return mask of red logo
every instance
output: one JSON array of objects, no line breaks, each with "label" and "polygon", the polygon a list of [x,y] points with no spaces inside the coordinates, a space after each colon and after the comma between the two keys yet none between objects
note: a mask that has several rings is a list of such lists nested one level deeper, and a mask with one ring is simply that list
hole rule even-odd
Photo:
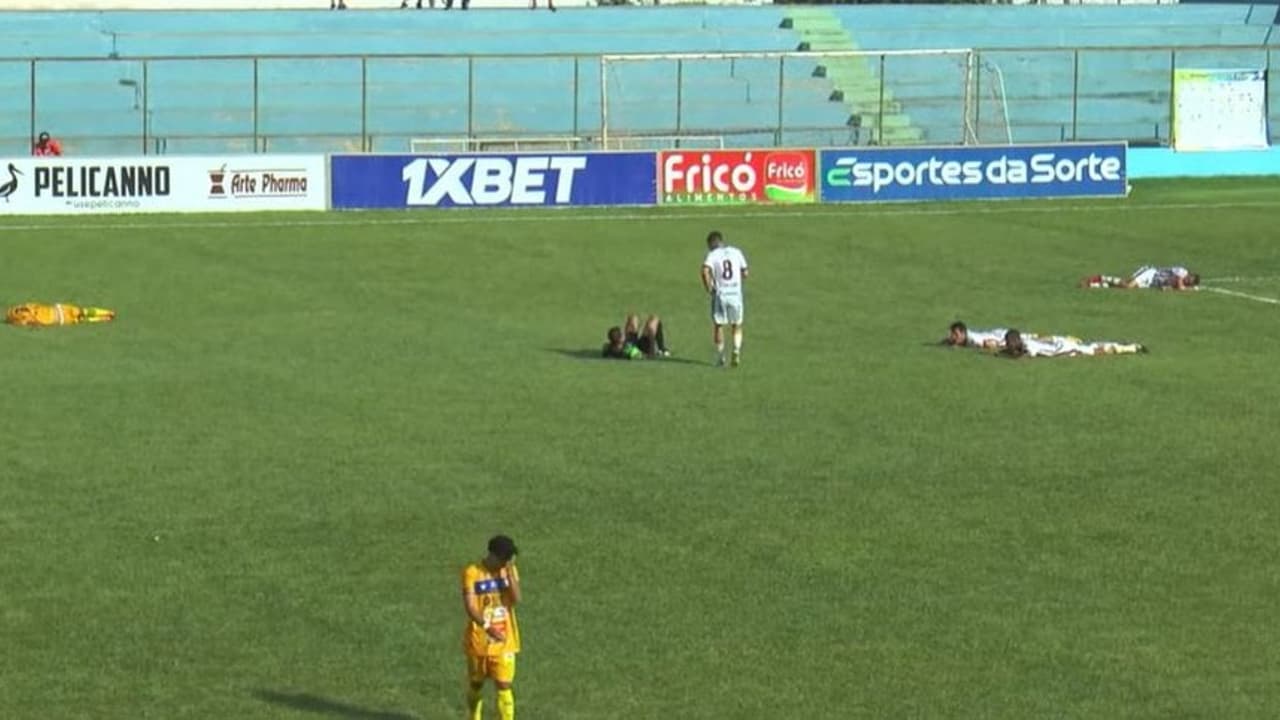
[{"label": "red logo", "polygon": [[781,203],[814,202],[814,153],[810,151],[780,150],[718,150],[714,151],[670,151],[659,153],[659,175],[660,195],[663,203],[720,204],[738,204],[768,202]]}]

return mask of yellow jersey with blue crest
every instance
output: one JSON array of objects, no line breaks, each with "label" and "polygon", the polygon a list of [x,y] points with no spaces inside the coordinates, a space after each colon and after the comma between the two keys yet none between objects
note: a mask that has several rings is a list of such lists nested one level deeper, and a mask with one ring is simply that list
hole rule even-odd
[{"label": "yellow jersey with blue crest", "polygon": [[[481,561],[466,566],[462,572],[462,584],[464,595],[473,596],[486,624],[481,626],[469,620],[463,638],[464,651],[470,656],[497,656],[516,653],[520,650],[519,630],[507,580],[498,573],[490,572]],[[504,635],[505,640],[500,642],[493,639],[486,630],[487,626],[494,628]],[[507,570],[518,578],[514,565]]]}]

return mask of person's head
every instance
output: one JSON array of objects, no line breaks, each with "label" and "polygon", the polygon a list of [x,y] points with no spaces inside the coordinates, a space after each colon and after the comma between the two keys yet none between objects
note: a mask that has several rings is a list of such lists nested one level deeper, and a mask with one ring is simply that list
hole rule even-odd
[{"label": "person's head", "polygon": [[41,132],[38,136],[38,144],[41,146],[45,146],[50,142],[51,138],[50,134],[47,132]]},{"label": "person's head", "polygon": [[951,324],[949,328],[949,332],[945,342],[950,345],[960,346],[967,344],[967,326],[962,321],[956,321]]},{"label": "person's head", "polygon": [[607,339],[610,345],[614,346],[618,346],[622,344],[624,337],[622,328],[618,326],[612,326],[607,332]]},{"label": "person's head", "polygon": [[20,305],[14,307],[9,310],[5,318],[7,322],[20,325],[28,323],[32,317],[31,309],[26,305]]},{"label": "person's head", "polygon": [[718,231],[711,231],[707,237],[706,242],[709,249],[714,249],[723,246],[724,242],[723,235]]},{"label": "person's head", "polygon": [[1195,287],[1199,285],[1201,280],[1199,273],[1188,273],[1184,281],[1185,285],[1188,287]]},{"label": "person's head", "polygon": [[500,534],[492,537],[487,544],[488,554],[485,560],[485,564],[491,570],[498,570],[504,567],[514,559],[518,552],[514,541],[508,536]]},{"label": "person's head", "polygon": [[1005,333],[1004,344],[1004,349],[1005,353],[1013,357],[1020,357],[1026,354],[1026,347],[1019,330],[1014,329],[1010,329]]}]

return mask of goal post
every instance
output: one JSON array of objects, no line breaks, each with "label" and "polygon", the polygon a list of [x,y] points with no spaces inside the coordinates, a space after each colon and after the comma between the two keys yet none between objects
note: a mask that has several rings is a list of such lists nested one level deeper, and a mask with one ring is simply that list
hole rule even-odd
[{"label": "goal post", "polygon": [[972,48],[920,50],[666,53],[601,55],[600,61],[600,143],[606,150],[632,138],[650,136],[720,135],[735,145],[775,146],[956,144],[1004,143],[1003,133],[983,133],[983,126],[1008,112],[989,105],[1004,98],[981,90],[994,85],[981,77],[990,71]]}]

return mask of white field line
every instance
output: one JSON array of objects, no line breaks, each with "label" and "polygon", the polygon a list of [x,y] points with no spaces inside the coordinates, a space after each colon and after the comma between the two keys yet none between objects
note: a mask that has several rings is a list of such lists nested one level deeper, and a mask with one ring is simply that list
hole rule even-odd
[{"label": "white field line", "polygon": [[565,209],[540,210],[532,208],[511,212],[481,212],[466,209],[422,211],[399,217],[370,216],[358,211],[348,211],[321,218],[279,218],[263,219],[250,216],[237,220],[144,221],[132,213],[126,221],[112,221],[122,215],[97,217],[93,223],[26,222],[21,224],[0,223],[0,245],[8,232],[99,231],[145,229],[206,229],[260,227],[355,227],[511,223],[546,223],[642,221],[647,222],[734,219],[800,221],[811,218],[847,217],[852,220],[862,217],[912,217],[978,215],[1062,214],[1071,213],[1132,212],[1245,208],[1280,208],[1280,200],[1195,203],[1133,204],[1118,199],[1107,203],[1070,203],[1030,206],[1007,204],[965,207],[963,202],[932,210],[926,206],[889,203],[875,205],[809,206],[805,209],[737,210],[709,209],[704,212],[654,210],[649,212],[626,211],[562,214]]},{"label": "white field line", "polygon": [[1230,277],[1206,278],[1201,282],[1210,284],[1223,283],[1264,283],[1280,281],[1280,276],[1251,277],[1239,276],[1234,276]]},{"label": "white field line", "polygon": [[1280,299],[1239,292],[1222,288],[1210,287],[1202,287],[1206,291],[1228,296],[1251,300],[1276,305],[1280,305]]}]

